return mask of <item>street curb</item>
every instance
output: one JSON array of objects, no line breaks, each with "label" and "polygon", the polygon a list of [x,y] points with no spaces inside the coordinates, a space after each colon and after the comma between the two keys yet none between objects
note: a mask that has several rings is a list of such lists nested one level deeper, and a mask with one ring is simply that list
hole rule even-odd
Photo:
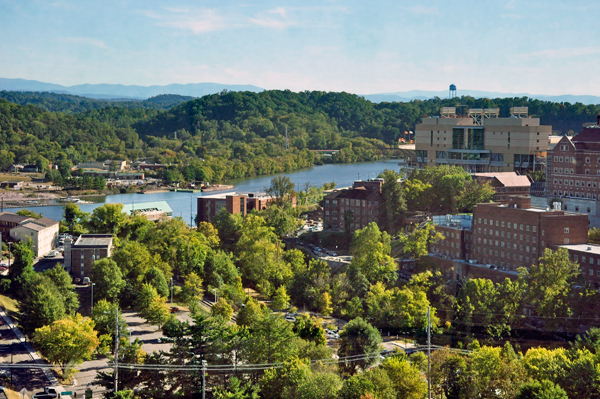
[{"label": "street curb", "polygon": [[[22,333],[14,324],[10,318],[5,312],[4,309],[0,308],[0,315],[6,323],[16,335],[18,340],[24,345],[29,355],[36,364],[42,365],[46,365],[41,358],[33,348],[26,338]],[[41,369],[48,381],[51,386],[56,387],[57,392],[63,392],[65,391],[51,371],[45,368]],[[63,396],[66,398],[70,398],[70,396]]]}]

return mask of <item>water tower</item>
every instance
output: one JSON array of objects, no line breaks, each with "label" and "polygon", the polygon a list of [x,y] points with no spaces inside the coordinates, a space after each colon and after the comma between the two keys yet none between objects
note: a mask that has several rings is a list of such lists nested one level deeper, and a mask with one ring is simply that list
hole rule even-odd
[{"label": "water tower", "polygon": [[457,96],[457,89],[455,84],[451,84],[449,87],[449,98],[453,98]]}]

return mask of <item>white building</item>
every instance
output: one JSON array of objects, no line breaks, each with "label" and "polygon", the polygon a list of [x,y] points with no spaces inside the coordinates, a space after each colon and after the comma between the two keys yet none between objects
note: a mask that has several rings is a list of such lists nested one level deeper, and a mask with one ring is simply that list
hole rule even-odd
[{"label": "white building", "polygon": [[59,229],[59,222],[46,218],[42,218],[26,221],[20,225],[15,227],[10,230],[10,235],[12,239],[20,241],[24,240],[31,239],[34,253],[36,257],[42,256],[53,250],[56,246]]}]

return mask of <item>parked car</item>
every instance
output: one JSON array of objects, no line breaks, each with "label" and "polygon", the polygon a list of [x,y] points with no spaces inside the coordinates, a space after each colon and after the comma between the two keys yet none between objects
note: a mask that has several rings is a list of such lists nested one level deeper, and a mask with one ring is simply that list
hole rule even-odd
[{"label": "parked car", "polygon": [[296,321],[296,317],[290,316],[285,316],[284,320],[290,322],[294,322]]},{"label": "parked car", "polygon": [[56,257],[59,253],[56,251],[52,251],[48,253],[49,254],[44,255],[44,258],[51,258]]},{"label": "parked car", "polygon": [[90,283],[90,278],[88,277],[84,277],[82,283],[85,285],[89,285]]},{"label": "parked car", "polygon": [[177,313],[179,310],[179,308],[177,307],[171,307],[170,310],[171,313]]}]

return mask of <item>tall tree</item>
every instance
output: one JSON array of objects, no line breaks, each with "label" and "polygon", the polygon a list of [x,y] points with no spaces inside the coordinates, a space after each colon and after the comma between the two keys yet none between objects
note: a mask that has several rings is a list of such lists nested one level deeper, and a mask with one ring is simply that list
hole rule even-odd
[{"label": "tall tree", "polygon": [[292,199],[296,194],[294,190],[294,185],[291,181],[288,176],[277,176],[272,179],[270,187],[265,190],[267,194],[275,199],[274,201],[277,205],[282,206],[287,203],[291,203]]},{"label": "tall tree", "polygon": [[382,339],[379,331],[362,318],[356,318],[345,325],[340,334],[338,356],[342,359],[350,357],[363,356],[365,357],[357,361],[355,359],[339,362],[340,371],[345,374],[353,375],[359,370],[364,370],[369,366],[376,362],[379,354],[381,350],[380,346]]},{"label": "tall tree", "polygon": [[385,230],[392,235],[396,233],[403,225],[407,210],[406,204],[403,191],[399,181],[400,176],[395,171],[385,170],[383,173],[384,181],[382,188],[382,193],[384,201],[383,214]]},{"label": "tall tree", "polygon": [[126,283],[123,279],[121,270],[113,259],[109,258],[104,258],[97,261],[93,264],[91,277],[96,287],[95,292],[97,296],[97,299],[106,299],[112,302],[116,301],[119,295],[125,287]]},{"label": "tall tree", "polygon": [[386,232],[381,232],[376,223],[371,223],[361,230],[355,231],[352,244],[353,254],[353,258],[350,267],[349,274],[353,276],[359,273],[363,274],[371,284],[381,281],[388,282],[395,281],[396,275],[397,265],[391,256],[391,236]]}]

